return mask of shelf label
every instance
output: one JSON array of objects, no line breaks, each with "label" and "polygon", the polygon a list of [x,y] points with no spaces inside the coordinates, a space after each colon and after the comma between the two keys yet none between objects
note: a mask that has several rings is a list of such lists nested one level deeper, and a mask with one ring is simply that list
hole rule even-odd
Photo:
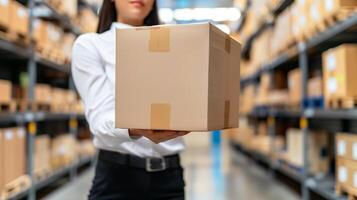
[{"label": "shelf label", "polygon": [[327,86],[328,92],[332,93],[331,94],[336,92],[338,87],[337,86],[337,81],[335,77],[331,77],[333,78],[329,78],[327,82]]},{"label": "shelf label", "polygon": [[305,118],[301,118],[300,121],[300,128],[303,129],[307,128],[308,126],[308,120]]},{"label": "shelf label", "polygon": [[3,6],[7,6],[9,4],[9,0],[0,0],[0,5]]},{"label": "shelf label", "polygon": [[5,135],[6,140],[12,140],[14,136],[13,137],[13,133],[12,130],[6,130]]},{"label": "shelf label", "polygon": [[338,140],[337,150],[338,156],[344,156],[346,153],[346,141],[344,140],[340,140],[339,142]]},{"label": "shelf label", "polygon": [[75,119],[70,119],[69,124],[70,128],[75,129],[78,127],[78,121]]},{"label": "shelf label", "polygon": [[357,160],[357,142],[354,142],[352,148],[352,154],[354,155],[352,155],[354,160]]},{"label": "shelf label", "polygon": [[335,53],[330,52],[327,56],[327,69],[330,71],[334,71],[336,68],[336,58],[334,54]]},{"label": "shelf label", "polygon": [[28,130],[31,135],[35,135],[37,131],[37,126],[35,122],[30,122],[28,125]]},{"label": "shelf label", "polygon": [[343,166],[340,166],[338,172],[338,178],[340,182],[344,182],[343,183],[347,181],[348,175],[347,168]]},{"label": "shelf label", "polygon": [[273,117],[268,117],[268,125],[270,126],[274,126],[275,124],[275,118]]}]

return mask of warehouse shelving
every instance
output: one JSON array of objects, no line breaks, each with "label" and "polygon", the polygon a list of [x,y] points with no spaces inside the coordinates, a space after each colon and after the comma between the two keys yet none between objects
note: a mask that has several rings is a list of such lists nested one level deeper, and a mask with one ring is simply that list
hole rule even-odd
[{"label": "warehouse shelving", "polygon": [[[29,110],[24,112],[8,113],[0,113],[0,122],[1,126],[5,126],[8,124],[14,124],[25,127],[35,126],[35,129],[28,128],[26,135],[27,139],[26,152],[27,161],[26,165],[27,167],[26,171],[33,183],[28,190],[21,192],[10,198],[11,199],[21,199],[26,198],[29,200],[36,200],[36,192],[59,179],[67,175],[73,178],[76,176],[78,168],[93,162],[93,158],[88,157],[83,158],[69,166],[56,171],[50,176],[44,179],[39,182],[35,182],[33,176],[33,159],[34,141],[37,133],[36,126],[37,122],[58,121],[68,124],[70,134],[77,136],[78,134],[78,121],[84,121],[85,117],[83,114],[71,113],[36,112]],[[14,61],[20,66],[25,65],[29,80],[28,93],[28,100],[31,101],[34,97],[34,87],[37,82],[39,74],[37,72],[44,69],[52,69],[59,73],[64,74],[64,80],[68,81],[69,89],[74,89],[74,85],[70,75],[70,64],[59,64],[39,56],[35,51],[34,44],[24,45],[16,44],[3,38],[0,38],[0,60],[8,62]],[[73,25],[69,18],[60,14],[46,2],[41,0],[28,0],[26,1],[21,1],[21,3],[27,4],[29,11],[29,34],[31,39],[33,32],[33,25],[36,18],[42,18],[47,20],[54,21],[60,25],[64,30],[79,35],[80,33],[79,29]],[[35,10],[41,7],[49,9],[48,10],[49,15],[41,15],[35,16]],[[18,61],[21,61],[21,65]]]},{"label": "warehouse shelving", "polygon": [[[269,63],[263,65],[255,73],[241,79],[241,88],[249,84],[254,84],[258,83],[262,74],[280,70],[287,71],[295,67],[299,67],[302,74],[302,99],[306,99],[307,95],[307,84],[310,58],[320,55],[324,51],[344,43],[357,43],[357,13],[339,22],[304,42],[300,42],[280,55]],[[349,121],[357,121],[357,109],[345,110],[314,109],[301,107],[299,111],[291,111],[284,109],[272,109],[265,107],[259,107],[250,112],[246,116],[263,120],[267,120],[268,124],[269,135],[273,138],[275,137],[275,119],[283,118],[284,119],[300,119],[300,127],[303,133],[303,141],[304,147],[307,147],[308,141],[308,135],[310,131],[310,123],[320,123],[326,130],[330,130],[334,126],[339,126],[338,128],[334,127],[334,129],[339,129],[345,126],[346,124],[351,125]],[[309,165],[308,160],[308,148],[303,148],[303,154],[304,160],[301,173],[294,172],[290,168],[275,162],[269,165],[271,170],[278,172],[295,181],[300,183],[302,199],[307,200],[311,199],[310,194],[311,191],[325,199],[334,200],[343,200],[347,198],[336,196],[334,189],[334,178],[319,180],[307,173],[307,169]],[[253,34],[249,37],[247,43],[243,48],[242,57],[249,58],[249,53],[251,48],[251,44],[267,26],[268,22],[266,22]],[[265,163],[267,158],[261,158],[261,156],[254,156],[253,159]],[[252,158],[253,153],[245,153],[249,150],[242,150],[242,148],[235,148]],[[281,9],[277,14],[281,13],[285,9]],[[283,1],[282,4],[287,4],[288,2]],[[336,121],[336,123],[331,123],[331,120]],[[272,142],[272,150],[274,146]],[[268,161],[270,164],[272,161]]]}]

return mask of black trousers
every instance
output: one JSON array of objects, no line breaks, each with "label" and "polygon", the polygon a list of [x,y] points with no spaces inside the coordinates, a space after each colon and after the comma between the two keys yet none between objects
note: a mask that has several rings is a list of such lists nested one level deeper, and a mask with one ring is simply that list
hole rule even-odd
[{"label": "black trousers", "polygon": [[184,189],[185,185],[183,177],[183,171],[182,167],[168,169],[164,171],[156,172],[148,172],[144,169],[131,167],[127,165],[122,165],[98,159],[97,166],[96,165],[95,175],[88,199],[91,200],[184,200]]}]

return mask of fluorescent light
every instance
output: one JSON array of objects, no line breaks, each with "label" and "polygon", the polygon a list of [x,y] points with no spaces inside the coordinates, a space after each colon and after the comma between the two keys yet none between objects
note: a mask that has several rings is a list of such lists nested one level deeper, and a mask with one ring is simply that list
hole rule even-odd
[{"label": "fluorescent light", "polygon": [[159,11],[159,16],[161,21],[165,23],[169,23],[173,21],[174,17],[174,13],[172,9],[168,8],[161,8]]}]

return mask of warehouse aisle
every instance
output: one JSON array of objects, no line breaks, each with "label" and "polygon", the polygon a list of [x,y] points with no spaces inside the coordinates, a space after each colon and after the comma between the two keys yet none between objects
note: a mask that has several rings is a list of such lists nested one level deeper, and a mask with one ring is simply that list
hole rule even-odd
[{"label": "warehouse aisle", "polygon": [[[250,163],[246,158],[235,154],[231,151],[224,140],[222,147],[214,146],[208,149],[206,145],[210,145],[210,137],[202,137],[201,133],[191,135],[187,141],[187,150],[182,156],[183,164],[186,169],[185,173],[187,189],[186,193],[188,200],[254,200],[275,200],[279,199],[290,200],[299,200],[298,196],[293,193],[283,185],[278,182],[272,182],[266,171]],[[75,181],[67,185],[55,192],[50,196],[45,200],[73,200],[86,199],[93,175],[93,169],[86,172]],[[232,155],[235,159],[229,159]]]}]

